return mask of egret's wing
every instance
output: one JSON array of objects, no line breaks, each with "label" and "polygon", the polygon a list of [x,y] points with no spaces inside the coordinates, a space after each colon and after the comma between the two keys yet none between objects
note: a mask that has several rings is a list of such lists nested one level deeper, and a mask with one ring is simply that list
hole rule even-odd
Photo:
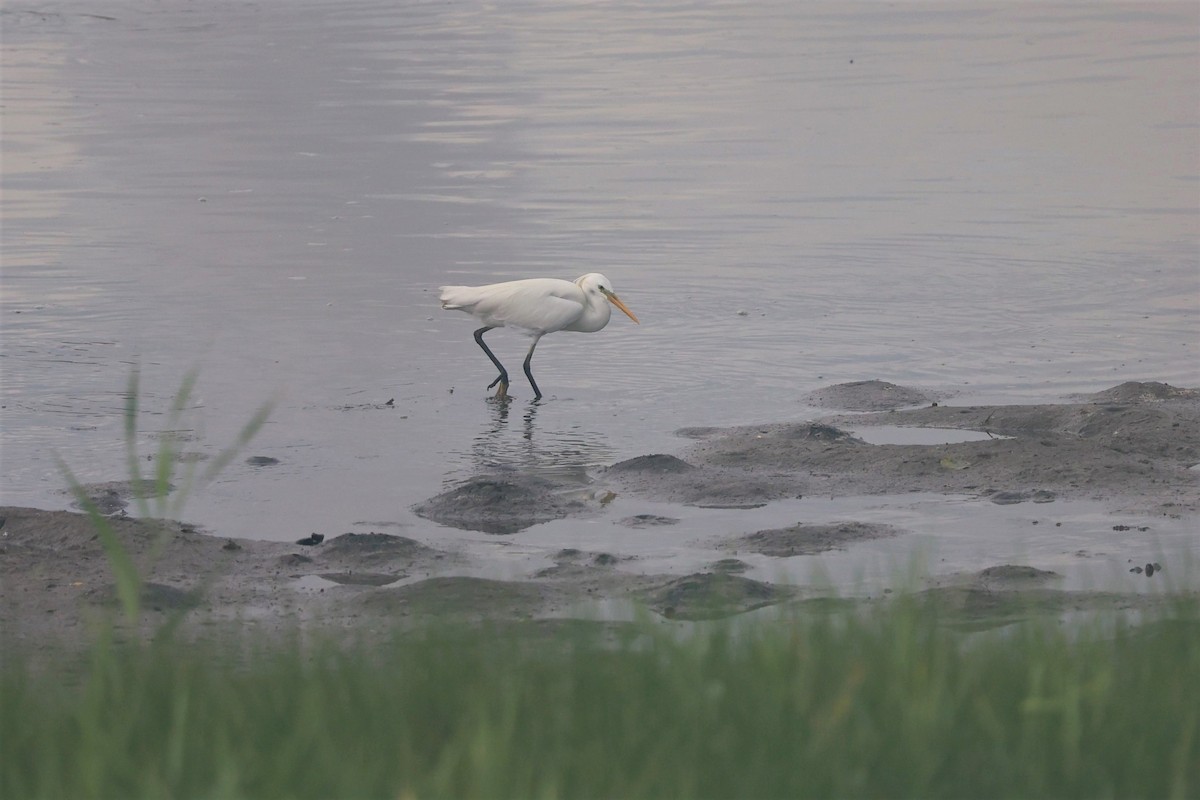
[{"label": "egret's wing", "polygon": [[511,326],[541,333],[560,330],[581,317],[584,308],[582,291],[572,282],[553,279],[529,279],[477,287],[442,287],[442,307],[466,311],[490,326]]}]

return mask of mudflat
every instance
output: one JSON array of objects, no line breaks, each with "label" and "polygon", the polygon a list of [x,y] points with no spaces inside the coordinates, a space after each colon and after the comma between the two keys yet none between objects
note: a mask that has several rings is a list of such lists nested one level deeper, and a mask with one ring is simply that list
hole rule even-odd
[{"label": "mudflat", "polygon": [[[235,626],[282,634],[300,627],[355,633],[448,618],[503,621],[589,617],[606,601],[631,601],[668,620],[702,620],[774,606],[786,608],[827,601],[831,593],[817,584],[742,576],[750,557],[787,561],[909,536],[911,524],[848,519],[831,524],[798,519],[793,525],[730,535],[711,544],[721,556],[697,570],[694,559],[659,558],[651,570],[637,554],[566,547],[542,554],[546,566],[515,579],[494,577],[495,548],[456,540],[443,547],[431,545],[442,525],[483,532],[498,540],[546,520],[577,514],[648,536],[678,535],[687,521],[651,513],[618,518],[608,502],[619,494],[687,507],[755,508],[779,500],[831,494],[862,496],[916,492],[975,498],[998,505],[1052,505],[1079,497],[1098,501],[1118,519],[1129,513],[1191,525],[1200,506],[1200,391],[1155,383],[1128,383],[1063,404],[956,407],[914,396],[910,390],[867,382],[823,389],[823,401],[874,410],[804,421],[723,429],[684,429],[680,455],[648,454],[600,470],[587,490],[520,473],[473,478],[418,505],[431,531],[411,531],[412,537],[377,531],[308,536],[291,543],[226,537],[183,522],[125,517],[125,500],[136,487],[113,482],[90,487],[94,500],[142,577],[142,627],[149,632],[177,613],[193,633]],[[84,513],[0,507],[0,630],[7,640],[40,648],[84,641],[93,622],[119,617],[113,573],[100,535]],[[1035,609],[1051,613],[1082,609],[1143,608],[1163,602],[1167,590],[1196,593],[1187,557],[1172,563],[1151,555],[1128,568],[1146,581],[1161,581],[1160,591],[1073,590],[1061,587],[1061,574],[1035,565],[998,563],[984,569],[932,576],[915,589],[932,593],[974,624],[1002,624]],[[986,434],[976,440],[937,444],[871,444],[859,433],[880,425],[932,430],[970,430]],[[1110,525],[1121,537],[1146,537],[1149,526]],[[898,408],[885,409],[888,398],[899,398]]]}]

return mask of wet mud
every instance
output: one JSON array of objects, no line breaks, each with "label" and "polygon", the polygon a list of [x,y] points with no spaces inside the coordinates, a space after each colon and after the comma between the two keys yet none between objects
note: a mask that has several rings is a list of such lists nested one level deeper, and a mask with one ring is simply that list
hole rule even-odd
[{"label": "wet mud", "polygon": [[[1178,515],[1195,513],[1200,506],[1199,476],[1193,467],[1200,461],[1200,398],[1195,390],[1131,382],[1074,403],[1022,406],[938,406],[825,417],[817,421],[746,426],[721,431],[708,429],[700,440],[680,455],[688,469],[631,472],[613,469],[609,473],[625,490],[693,505],[722,505],[734,501],[754,502],[809,495],[861,495],[930,492],[980,495],[999,503],[1050,502],[1059,497],[1116,497],[1123,509]],[[938,445],[871,445],[844,429],[873,425],[966,429],[991,433],[995,438]]]},{"label": "wet mud", "polygon": [[859,542],[899,535],[903,532],[893,526],[850,521],[830,524],[807,524],[801,523],[785,528],[764,530],[728,541],[726,546],[736,552],[747,551],[773,557],[790,557],[800,555],[811,555],[836,549],[844,549]]},{"label": "wet mud", "polygon": [[513,474],[502,476],[482,476],[473,478],[414,507],[414,512],[429,520],[453,527],[499,535],[512,534],[537,524],[573,515],[587,513],[588,505],[578,497],[564,494],[565,489],[539,477]]},{"label": "wet mud", "polygon": [[[679,454],[646,454],[594,471],[591,484],[511,473],[481,475],[452,487],[415,507],[430,527],[405,529],[421,539],[374,531],[296,532],[299,541],[277,542],[232,538],[177,522],[125,517],[133,487],[116,483],[87,487],[96,502],[114,497],[108,521],[143,577],[143,626],[149,631],[173,614],[184,613],[193,631],[224,623],[282,633],[299,625],[351,631],[397,624],[423,624],[445,617],[495,621],[585,617],[606,601],[632,602],[676,622],[726,617],[771,606],[804,608],[821,599],[822,590],[784,575],[764,581],[763,558],[778,563],[908,535],[904,525],[864,519],[811,520],[708,540],[709,559],[680,556],[673,572],[669,553],[694,544],[686,507],[720,508],[733,515],[781,499],[923,492],[1008,506],[1050,509],[1069,498],[1098,498],[1113,513],[1133,510],[1188,520],[1200,504],[1200,391],[1136,382],[1061,404],[1018,406],[926,406],[833,415],[814,420],[735,427],[684,429]],[[85,514],[10,507],[0,509],[0,634],[23,642],[82,641],[97,619],[114,618],[117,602],[111,570],[100,539]],[[920,591],[951,621],[969,628],[995,626],[1037,614],[1145,608],[1164,601],[1160,595],[1065,590],[1060,572],[1002,561],[978,571],[932,577]],[[640,541],[656,538],[653,569],[642,555],[591,546],[547,548],[540,564],[532,543],[517,543],[529,569],[497,576],[496,559],[521,531],[570,515],[611,526]],[[994,438],[937,445],[870,445],[847,431],[873,425],[971,429],[991,433]],[[1157,556],[1148,538],[1146,552],[1121,569],[1167,587],[1179,565]],[[868,405],[915,396],[876,381],[852,385],[851,400]],[[680,514],[611,512],[613,497],[674,504]],[[1147,538],[1148,526],[1117,523],[1104,528],[1110,534]],[[442,526],[488,535],[481,539],[441,537]]]}]

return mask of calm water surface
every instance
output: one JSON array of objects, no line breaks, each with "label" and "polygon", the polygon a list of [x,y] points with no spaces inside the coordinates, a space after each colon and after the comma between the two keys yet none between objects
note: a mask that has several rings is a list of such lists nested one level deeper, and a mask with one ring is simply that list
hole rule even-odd
[{"label": "calm water surface", "polygon": [[[161,435],[170,398],[188,368],[200,368],[199,395],[185,419],[185,450],[212,455],[270,397],[279,405],[247,454],[279,458],[278,467],[236,464],[188,505],[187,516],[224,534],[282,539],[382,520],[423,527],[408,506],[479,469],[532,469],[571,475],[641,453],[682,449],[674,428],[803,417],[802,393],[836,382],[876,378],[983,401],[1058,399],[1136,378],[1200,386],[1200,12],[1196,3],[911,3],[431,3],[382,1],[25,3],[4,3],[3,458],[3,502],[64,508],[56,452],[87,482],[124,478],[122,391],[133,364],[142,366],[144,449]],[[599,335],[559,334],[542,341],[534,367],[548,402],[532,407],[522,378],[507,409],[482,401],[493,370],[471,340],[472,319],[437,309],[438,285],[604,271],[643,324],[619,316]],[[527,340],[498,330],[489,339],[515,375]]]}]

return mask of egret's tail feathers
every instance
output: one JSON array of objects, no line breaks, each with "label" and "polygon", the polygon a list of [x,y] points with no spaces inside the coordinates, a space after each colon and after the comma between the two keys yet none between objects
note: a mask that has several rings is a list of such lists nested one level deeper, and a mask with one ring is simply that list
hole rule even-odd
[{"label": "egret's tail feathers", "polygon": [[440,301],[443,309],[467,310],[478,300],[474,295],[474,287],[462,286],[442,286],[440,290]]}]

